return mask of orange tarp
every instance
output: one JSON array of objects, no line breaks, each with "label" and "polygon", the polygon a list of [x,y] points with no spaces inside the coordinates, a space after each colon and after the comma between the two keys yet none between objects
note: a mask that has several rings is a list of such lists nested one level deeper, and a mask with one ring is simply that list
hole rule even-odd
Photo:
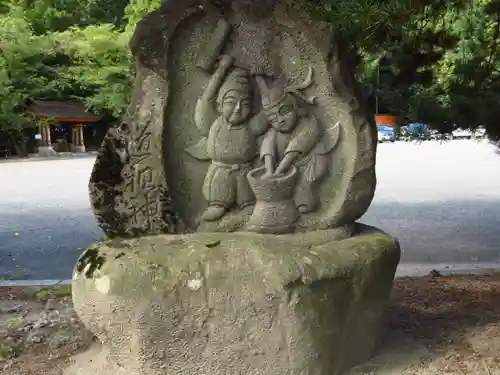
[{"label": "orange tarp", "polygon": [[376,115],[376,124],[379,125],[392,126],[396,126],[397,124],[397,120],[396,116],[388,115]]}]

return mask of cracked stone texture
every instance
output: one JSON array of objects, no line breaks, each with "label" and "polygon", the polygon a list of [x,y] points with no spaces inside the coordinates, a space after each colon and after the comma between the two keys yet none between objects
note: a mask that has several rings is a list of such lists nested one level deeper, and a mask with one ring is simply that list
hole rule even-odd
[{"label": "cracked stone texture", "polygon": [[399,244],[393,237],[369,227],[358,226],[356,236],[340,241],[331,241],[328,231],[278,236],[260,235],[245,233],[202,233],[186,235],[164,235],[125,240],[111,240],[88,249],[90,255],[81,257],[74,274],[73,295],[76,311],[86,325],[101,341],[108,356],[107,369],[100,375],[115,374],[119,366],[128,374],[204,374],[238,373],[265,375],[298,374],[336,375],[370,358],[379,344],[383,314],[388,301],[394,275],[400,256]]}]

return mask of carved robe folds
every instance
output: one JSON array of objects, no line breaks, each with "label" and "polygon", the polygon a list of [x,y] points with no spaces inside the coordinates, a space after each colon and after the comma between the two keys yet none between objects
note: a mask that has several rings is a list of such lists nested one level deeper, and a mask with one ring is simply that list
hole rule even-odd
[{"label": "carved robe folds", "polygon": [[316,199],[311,184],[323,176],[328,166],[326,158],[316,154],[324,146],[320,142],[321,136],[321,129],[319,124],[314,117],[310,116],[302,119],[292,133],[284,133],[271,129],[266,135],[262,143],[260,155],[263,160],[266,155],[271,155],[274,160],[282,160],[288,152],[297,152],[300,156],[295,160],[294,164],[299,173],[298,180],[294,193],[294,200],[297,207],[302,206],[308,212],[313,211],[316,206]]},{"label": "carved robe folds", "polygon": [[255,201],[254,195],[248,183],[246,176],[252,167],[256,152],[256,135],[246,124],[235,126],[230,125],[220,117],[215,122],[211,128],[207,139],[206,146],[207,154],[212,161],[206,175],[203,187],[203,193],[207,201],[217,203],[229,208],[235,205],[242,206],[250,204]]}]

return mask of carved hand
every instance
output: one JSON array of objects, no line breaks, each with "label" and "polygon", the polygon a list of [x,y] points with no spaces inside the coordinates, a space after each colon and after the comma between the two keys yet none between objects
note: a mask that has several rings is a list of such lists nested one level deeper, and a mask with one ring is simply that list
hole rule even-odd
[{"label": "carved hand", "polygon": [[266,75],[266,73],[264,67],[261,65],[256,65],[258,66],[253,66],[250,71],[251,75],[256,76],[262,76]]},{"label": "carved hand", "polygon": [[265,155],[264,158],[265,169],[265,173],[263,174],[262,178],[267,178],[272,176],[273,174],[273,159],[272,155]]},{"label": "carved hand", "polygon": [[207,102],[211,100],[216,96],[227,73],[233,62],[233,57],[226,55],[221,55],[219,58],[218,65],[215,72],[213,73],[205,90],[200,100]]},{"label": "carved hand", "polygon": [[280,169],[279,167],[271,174],[275,177],[283,177],[288,169],[289,168],[282,168]]},{"label": "carved hand", "polygon": [[288,152],[283,159],[279,164],[274,173],[275,176],[281,176],[285,174],[287,170],[291,167],[292,164],[295,159],[299,154],[298,152]]},{"label": "carved hand", "polygon": [[230,67],[233,63],[234,62],[234,58],[232,56],[226,55],[221,55],[219,59],[219,68],[226,69]]}]

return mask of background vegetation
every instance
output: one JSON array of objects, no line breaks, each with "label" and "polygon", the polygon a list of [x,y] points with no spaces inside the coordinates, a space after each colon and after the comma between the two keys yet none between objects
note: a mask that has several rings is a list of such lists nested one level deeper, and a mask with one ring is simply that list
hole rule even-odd
[{"label": "background vegetation", "polygon": [[[398,115],[402,121],[425,122],[444,133],[455,127],[475,128],[481,125],[486,127],[491,138],[500,136],[500,0],[310,0],[311,10],[317,18],[334,23],[349,44],[344,46],[371,105],[380,112]],[[145,14],[159,7],[160,0],[32,0],[0,0],[0,130],[14,140],[22,136],[23,129],[34,124],[25,111],[31,100],[81,100],[96,113],[106,116],[110,121],[117,120],[125,110],[131,94],[133,82],[133,66],[127,44],[136,23]]]}]

